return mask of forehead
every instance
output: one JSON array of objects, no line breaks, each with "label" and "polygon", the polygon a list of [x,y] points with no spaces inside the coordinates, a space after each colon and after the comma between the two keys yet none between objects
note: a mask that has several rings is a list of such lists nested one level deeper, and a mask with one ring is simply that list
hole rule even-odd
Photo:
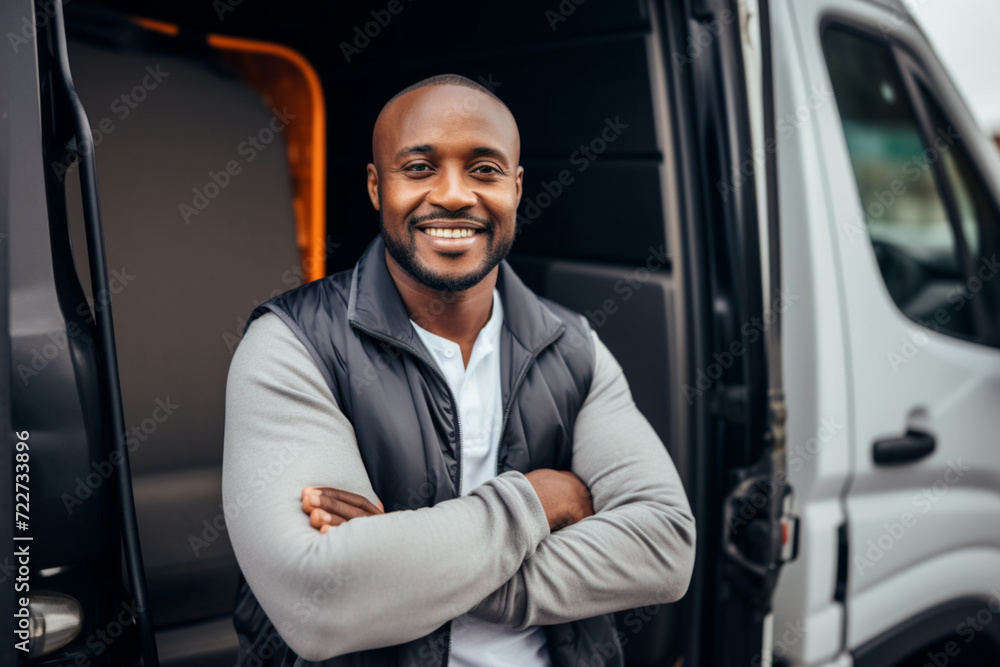
[{"label": "forehead", "polygon": [[415,90],[397,99],[376,122],[374,139],[376,155],[381,152],[387,160],[405,147],[416,145],[430,145],[441,151],[469,149],[475,146],[491,146],[499,149],[516,159],[519,146],[518,130],[512,115],[502,103],[479,91],[462,86],[448,85],[436,85]]}]

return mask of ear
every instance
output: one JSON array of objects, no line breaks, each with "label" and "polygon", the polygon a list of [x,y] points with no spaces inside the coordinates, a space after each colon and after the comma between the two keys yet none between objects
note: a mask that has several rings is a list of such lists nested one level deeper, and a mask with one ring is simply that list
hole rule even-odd
[{"label": "ear", "polygon": [[517,200],[517,204],[519,206],[522,195],[523,178],[524,170],[522,166],[518,164],[515,174],[515,191]]},{"label": "ear", "polygon": [[378,190],[378,174],[374,164],[370,162],[367,166],[367,187],[370,200],[376,211],[380,210]]}]

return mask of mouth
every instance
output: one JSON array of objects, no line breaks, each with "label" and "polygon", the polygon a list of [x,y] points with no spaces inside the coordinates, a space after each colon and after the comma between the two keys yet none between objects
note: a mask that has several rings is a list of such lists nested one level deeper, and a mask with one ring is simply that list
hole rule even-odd
[{"label": "mouth", "polygon": [[438,227],[425,227],[419,229],[426,235],[438,238],[466,238],[472,236],[481,231],[473,228],[459,227],[450,228]]},{"label": "mouth", "polygon": [[[424,236],[434,239],[436,244],[452,246],[465,245],[472,242],[472,238],[485,232],[485,227],[479,224],[465,221],[448,220],[444,221],[425,222],[417,226],[417,230]],[[437,240],[438,239],[455,240],[451,242]],[[464,243],[458,240],[465,240]]]}]

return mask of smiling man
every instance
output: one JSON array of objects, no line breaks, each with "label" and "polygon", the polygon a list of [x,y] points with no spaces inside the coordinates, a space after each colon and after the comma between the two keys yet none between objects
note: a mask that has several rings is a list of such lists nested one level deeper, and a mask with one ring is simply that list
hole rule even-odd
[{"label": "smiling man", "polygon": [[514,243],[523,178],[517,124],[508,108],[485,88],[462,76],[444,75],[420,81],[390,99],[376,121],[367,186],[382,229],[353,268],[292,290],[255,308],[229,371],[222,485],[227,527],[243,575],[233,621],[240,637],[239,665],[435,665],[538,666],[623,665],[621,644],[611,611],[678,600],[687,589],[694,560],[695,525],[678,474],[662,442],[636,408],[621,368],[583,316],[529,291],[504,259]]}]

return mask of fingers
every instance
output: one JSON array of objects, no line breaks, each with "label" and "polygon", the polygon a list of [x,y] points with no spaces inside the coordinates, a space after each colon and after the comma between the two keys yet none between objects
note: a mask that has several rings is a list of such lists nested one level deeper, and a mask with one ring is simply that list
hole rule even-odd
[{"label": "fingers", "polygon": [[334,515],[339,516],[347,520],[380,514],[373,505],[374,512],[349,504],[328,496],[322,496],[319,502],[313,506]]},{"label": "fingers", "polygon": [[[310,520],[310,524],[313,528],[320,529],[327,526],[338,526],[348,520],[338,515],[333,515],[321,509],[317,508],[311,512],[309,516]],[[326,532],[322,530],[320,532]]]},{"label": "fingers", "polygon": [[302,509],[310,518],[310,525],[324,534],[331,528],[339,525],[353,518],[384,513],[384,507],[380,499],[375,506],[363,496],[331,487],[305,487],[302,491]]},{"label": "fingers", "polygon": [[[314,508],[319,507],[332,511],[337,507],[331,501],[337,501],[364,511],[364,515],[379,514],[384,513],[384,508],[380,500],[377,506],[372,504],[363,496],[342,490],[329,487],[305,487],[302,491],[302,508],[305,513],[310,513]],[[351,513],[352,518],[356,515]]]},{"label": "fingers", "polygon": [[384,513],[379,506],[374,505],[366,498],[360,495],[338,489],[327,487],[320,487],[317,489],[321,494],[321,498],[324,502],[329,499],[364,510],[365,515]]},{"label": "fingers", "polygon": [[303,510],[308,513],[312,507],[321,507],[329,511],[333,511],[328,505],[329,500],[333,500],[363,510],[365,513],[357,516],[364,516],[384,513],[384,507],[379,499],[377,507],[361,495],[330,487],[307,487],[302,490]]}]

